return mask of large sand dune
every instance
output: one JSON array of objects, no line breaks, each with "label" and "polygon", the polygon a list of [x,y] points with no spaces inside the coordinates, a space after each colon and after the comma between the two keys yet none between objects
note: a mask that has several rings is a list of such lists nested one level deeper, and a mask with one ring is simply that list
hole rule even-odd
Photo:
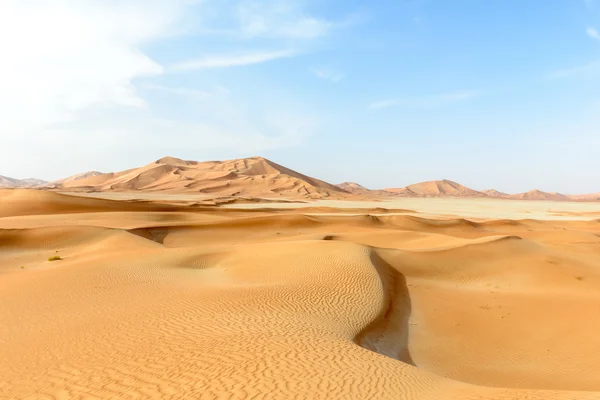
[{"label": "large sand dune", "polygon": [[[201,399],[466,399],[600,399],[600,249],[600,224],[594,219],[572,221],[442,218],[402,211],[403,215],[377,210],[377,216],[354,209],[355,215],[338,215],[334,209],[266,209],[229,209],[148,201],[144,203],[73,197],[44,191],[0,191],[0,399],[122,398]],[[46,261],[57,254],[61,261]]]},{"label": "large sand dune", "polygon": [[320,180],[304,175],[266,159],[259,157],[221,161],[200,162],[183,160],[172,157],[165,157],[142,167],[115,173],[99,173],[94,171],[78,175],[54,182],[49,186],[63,191],[78,190],[102,192],[109,191],[118,191],[122,192],[142,190],[152,192],[200,193],[218,196],[253,196],[327,198],[332,196],[343,197],[350,194],[344,189]]}]

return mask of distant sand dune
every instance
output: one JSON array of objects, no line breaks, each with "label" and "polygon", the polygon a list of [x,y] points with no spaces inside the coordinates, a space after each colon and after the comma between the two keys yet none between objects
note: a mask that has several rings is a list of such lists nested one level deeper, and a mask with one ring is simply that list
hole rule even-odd
[{"label": "distant sand dune", "polygon": [[335,185],[298,172],[263,157],[253,157],[220,161],[188,161],[172,157],[164,157],[146,165],[118,172],[103,173],[96,171],[83,172],[51,182],[31,178],[22,180],[0,176],[0,188],[33,188],[66,192],[105,194],[111,195],[138,192],[149,194],[193,195],[234,199],[240,197],[270,199],[332,199],[384,201],[392,199],[414,198],[501,199],[532,201],[592,202],[600,202],[600,193],[571,195],[534,189],[524,193],[510,194],[493,189],[485,190],[476,190],[447,179],[422,182],[409,185],[405,187],[393,187],[385,189],[371,190],[355,182],[345,182]]},{"label": "distant sand dune", "polygon": [[[31,399],[104,398],[206,399],[311,398],[317,399],[502,400],[600,399],[600,269],[600,224],[594,221],[472,220],[457,217],[444,219],[423,215],[306,215],[291,209],[239,210],[81,198],[37,191],[0,192],[0,372],[0,398]],[[57,254],[63,259],[51,262],[48,258]]]},{"label": "distant sand dune", "polygon": [[183,160],[172,157],[165,157],[143,167],[115,173],[102,174],[93,172],[78,175],[51,183],[49,187],[66,191],[70,190],[83,191],[133,191],[140,190],[153,192],[192,193],[214,194],[222,196],[282,196],[302,198],[327,198],[334,195],[340,197],[351,195],[346,190],[323,181],[304,175],[266,159],[259,157],[221,161],[200,162]]}]

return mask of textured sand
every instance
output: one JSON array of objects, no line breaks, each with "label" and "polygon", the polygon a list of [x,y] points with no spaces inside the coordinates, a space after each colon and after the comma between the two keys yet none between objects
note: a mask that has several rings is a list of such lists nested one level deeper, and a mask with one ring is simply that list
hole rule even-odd
[{"label": "textured sand", "polygon": [[[143,398],[180,399],[468,399],[600,399],[600,222],[589,217],[587,221],[493,220],[474,222],[467,219],[409,215],[306,215],[300,210],[282,209],[238,210],[110,201],[31,191],[0,191],[0,399]],[[36,215],[22,215],[18,204],[36,204]],[[47,258],[60,254],[62,261],[47,262]]]},{"label": "textured sand", "polygon": [[65,191],[123,192],[141,190],[148,192],[190,193],[217,196],[262,196],[267,195],[280,197],[307,198],[349,197],[350,193],[332,184],[307,176],[261,157],[256,157],[223,161],[209,161],[205,162],[187,161],[171,157],[165,157],[144,166],[120,172],[103,174],[93,171],[51,183],[49,187],[56,188]]}]

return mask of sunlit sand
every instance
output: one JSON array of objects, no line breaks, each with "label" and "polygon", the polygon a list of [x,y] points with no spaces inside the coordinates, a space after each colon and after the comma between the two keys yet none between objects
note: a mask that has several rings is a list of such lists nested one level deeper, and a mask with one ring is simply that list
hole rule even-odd
[{"label": "sunlit sand", "polygon": [[[425,203],[428,199],[394,203],[404,211],[386,214],[387,203],[361,204],[367,212],[360,214],[356,204],[344,204],[356,215],[348,215],[338,203],[299,204],[312,207],[311,216],[286,204],[232,208],[165,204],[157,199],[140,203],[87,198],[27,190],[0,190],[0,397],[20,399],[105,398],[144,398],[503,399],[600,399],[600,338],[599,334],[600,286],[598,220],[567,221],[549,220],[552,212],[585,212],[584,205],[538,205],[504,201],[503,207],[474,200],[467,204],[446,199]],[[479,223],[462,216],[438,217],[463,211],[478,215]],[[497,211],[484,221],[491,208]],[[500,220],[499,214],[515,217]]]}]

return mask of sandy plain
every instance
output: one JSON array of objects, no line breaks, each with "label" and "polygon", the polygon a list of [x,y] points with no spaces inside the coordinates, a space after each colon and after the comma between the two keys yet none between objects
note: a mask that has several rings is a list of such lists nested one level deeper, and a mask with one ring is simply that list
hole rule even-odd
[{"label": "sandy plain", "polygon": [[319,202],[292,204],[232,204],[215,207],[202,199],[167,197],[112,200],[29,190],[0,190],[0,398],[13,399],[267,399],[600,399],[600,223],[597,204],[470,199],[407,199],[391,202]]}]

